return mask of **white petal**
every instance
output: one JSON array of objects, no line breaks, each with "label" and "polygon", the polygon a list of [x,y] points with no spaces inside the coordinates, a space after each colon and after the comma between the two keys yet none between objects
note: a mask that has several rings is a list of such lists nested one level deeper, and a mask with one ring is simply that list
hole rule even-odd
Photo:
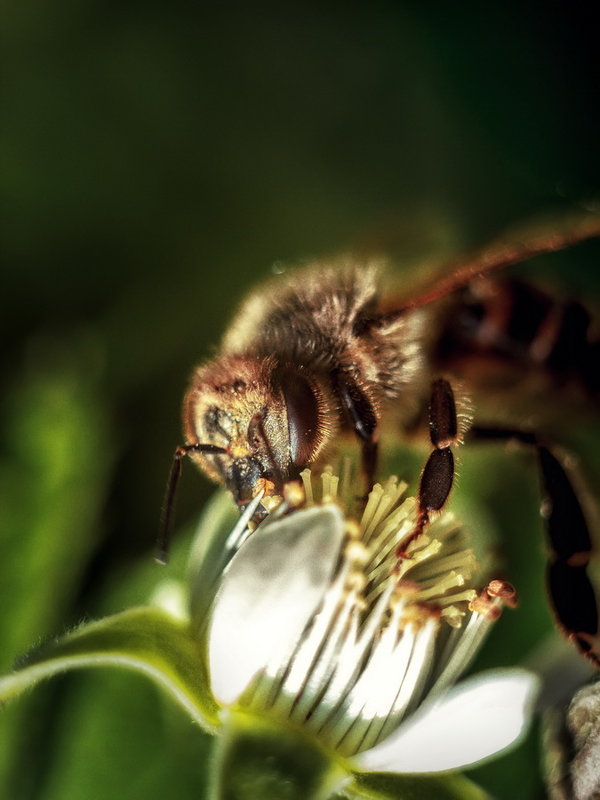
[{"label": "white petal", "polygon": [[295,512],[277,521],[262,523],[232,560],[216,598],[209,635],[209,660],[212,688],[215,696],[224,706],[234,702],[261,668],[277,659],[283,662],[293,651],[307,624],[317,609],[332,579],[344,537],[344,525],[341,513],[335,506],[323,506]]},{"label": "white petal", "polygon": [[539,689],[539,679],[532,673],[518,669],[488,672],[467,680],[450,690],[437,702],[424,708],[413,716],[388,738],[374,748],[358,755],[356,759],[361,769],[410,773],[435,772],[458,769],[489,757],[516,742],[528,724],[532,706]]}]

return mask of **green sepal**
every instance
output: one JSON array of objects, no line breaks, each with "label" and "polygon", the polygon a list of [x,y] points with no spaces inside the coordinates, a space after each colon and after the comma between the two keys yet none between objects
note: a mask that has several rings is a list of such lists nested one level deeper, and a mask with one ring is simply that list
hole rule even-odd
[{"label": "green sepal", "polygon": [[355,773],[352,780],[336,798],[348,798],[348,800],[491,800],[490,795],[463,775],[451,773],[435,775],[402,775],[383,773]]},{"label": "green sepal", "polygon": [[140,607],[84,625],[64,636],[37,648],[25,657],[13,672],[0,678],[0,701],[9,700],[44,679],[68,670],[82,667],[113,666],[140,671],[151,678],[183,707],[193,719],[209,732],[213,732],[218,724],[218,708],[210,692],[207,671],[198,643],[189,632],[187,625],[156,608]]},{"label": "green sepal", "polygon": [[218,748],[211,796],[211,800],[325,800],[348,779],[350,773],[335,756],[301,731],[283,723],[278,723],[250,713],[233,711],[227,714],[224,726],[224,735],[216,741]]}]

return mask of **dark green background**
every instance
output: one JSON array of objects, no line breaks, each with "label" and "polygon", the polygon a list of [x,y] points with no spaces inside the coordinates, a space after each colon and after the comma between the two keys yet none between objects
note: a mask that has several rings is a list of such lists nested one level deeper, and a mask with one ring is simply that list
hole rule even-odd
[{"label": "dark green background", "polygon": [[[212,352],[232,311],[249,286],[270,274],[273,265],[341,251],[369,240],[385,251],[387,239],[406,257],[458,252],[537,212],[600,204],[598,21],[580,5],[519,3],[225,4],[214,10],[182,3],[17,2],[0,7],[0,35],[3,79],[0,136],[0,195],[2,202],[2,372],[0,494],[3,667],[38,638],[54,634],[81,618],[144,600],[157,575],[150,562],[165,476],[179,433],[179,403],[191,366]],[[61,682],[8,710],[0,735],[2,780],[13,800],[72,798],[198,797],[200,737],[137,678],[103,675]],[[559,290],[597,297],[599,245],[592,243],[531,265],[531,273],[551,275]],[[193,518],[212,489],[189,468],[180,494],[180,525]],[[530,591],[541,593],[541,546],[536,529],[517,562],[537,559]],[[495,466],[486,482],[491,496],[503,480],[518,491],[522,478]],[[538,797],[533,777],[516,775],[524,797]],[[490,779],[502,798],[508,770],[500,768]],[[533,481],[521,504],[537,503]],[[504,649],[496,664],[516,658]],[[534,754],[523,766],[534,774]],[[522,651],[532,634],[523,632]]]}]

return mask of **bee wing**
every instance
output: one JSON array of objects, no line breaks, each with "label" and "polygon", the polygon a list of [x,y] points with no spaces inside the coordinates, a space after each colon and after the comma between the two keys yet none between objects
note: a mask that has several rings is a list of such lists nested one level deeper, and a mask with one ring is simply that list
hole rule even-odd
[{"label": "bee wing", "polygon": [[395,309],[400,312],[429,304],[465,286],[473,280],[543,254],[562,250],[583,241],[600,236],[600,214],[579,213],[558,219],[533,222],[510,231],[469,256],[453,259],[439,266],[421,270],[410,287],[410,294],[405,286],[402,294],[404,299],[396,297]]}]

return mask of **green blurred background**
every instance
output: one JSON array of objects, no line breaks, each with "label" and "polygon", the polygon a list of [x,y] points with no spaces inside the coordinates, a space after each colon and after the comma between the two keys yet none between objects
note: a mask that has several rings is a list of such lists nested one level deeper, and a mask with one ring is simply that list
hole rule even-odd
[{"label": "green blurred background", "polygon": [[[502,3],[226,4],[212,10],[182,2],[5,1],[0,7],[0,36],[3,67],[0,178],[2,241],[2,368],[0,494],[2,667],[35,642],[81,620],[143,601],[159,577],[151,558],[164,482],[173,448],[180,442],[179,405],[191,366],[213,352],[230,314],[249,287],[278,265],[348,249],[369,240],[413,260],[467,249],[531,214],[600,203],[598,27],[596,17],[581,4],[539,6],[510,0]],[[0,725],[0,796],[17,800],[202,797],[204,738],[138,677],[98,674],[60,680],[5,710]],[[531,274],[551,275],[559,291],[598,298],[598,243],[531,264]],[[495,461],[486,473],[489,496],[501,497],[499,482],[517,492],[516,524],[537,527],[535,481]],[[519,767],[500,768],[481,776],[499,796],[540,797],[533,744]],[[543,595],[541,544],[535,530],[527,552],[515,550],[513,571],[533,597]],[[213,489],[190,468],[183,477],[178,516],[182,528],[193,520]],[[517,657],[504,648],[500,657],[484,656],[483,663],[509,663]],[[548,626],[542,601],[531,624]],[[523,629],[521,653],[532,633]],[[579,430],[584,447],[591,431]],[[496,499],[498,515],[509,511]]]}]

